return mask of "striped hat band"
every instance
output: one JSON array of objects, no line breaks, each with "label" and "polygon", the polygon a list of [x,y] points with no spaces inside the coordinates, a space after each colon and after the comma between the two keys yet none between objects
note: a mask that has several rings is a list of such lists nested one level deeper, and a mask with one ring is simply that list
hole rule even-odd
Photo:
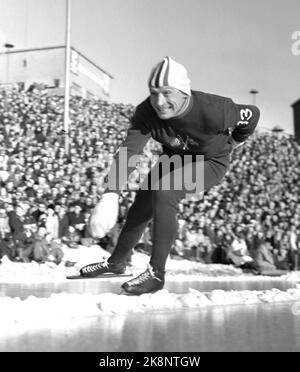
[{"label": "striped hat band", "polygon": [[184,66],[180,64],[175,61],[170,57],[165,57],[164,60],[155,65],[151,72],[148,82],[149,87],[160,88],[166,86],[172,87],[177,89],[188,95],[191,95],[190,81],[188,77],[187,72]]}]

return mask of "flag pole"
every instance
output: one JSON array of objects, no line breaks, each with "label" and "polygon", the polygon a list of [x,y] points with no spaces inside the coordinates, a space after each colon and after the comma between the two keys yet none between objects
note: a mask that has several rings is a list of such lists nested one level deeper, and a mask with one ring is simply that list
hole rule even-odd
[{"label": "flag pole", "polygon": [[70,68],[71,46],[71,0],[66,0],[66,20],[65,43],[65,81],[64,104],[64,126],[65,142],[65,146],[66,154],[69,155],[69,143],[70,139],[69,130],[69,120],[70,122],[69,113],[70,89]]}]

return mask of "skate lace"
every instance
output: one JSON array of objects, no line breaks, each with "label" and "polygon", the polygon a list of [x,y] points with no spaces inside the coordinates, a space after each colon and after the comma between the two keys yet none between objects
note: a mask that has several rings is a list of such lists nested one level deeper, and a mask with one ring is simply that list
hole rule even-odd
[{"label": "skate lace", "polygon": [[103,268],[108,268],[108,263],[106,259],[105,261],[97,263],[91,264],[83,268],[82,271],[85,273],[91,273]]},{"label": "skate lace", "polygon": [[155,275],[153,268],[149,265],[146,271],[135,278],[129,281],[128,284],[133,286],[134,285],[138,285],[142,284],[148,280],[149,279],[155,279],[161,282],[162,280]]}]

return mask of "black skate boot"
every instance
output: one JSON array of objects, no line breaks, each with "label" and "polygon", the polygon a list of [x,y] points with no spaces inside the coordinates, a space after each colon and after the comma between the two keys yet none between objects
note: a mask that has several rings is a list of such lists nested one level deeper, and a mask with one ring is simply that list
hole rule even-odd
[{"label": "black skate boot", "polygon": [[160,272],[149,265],[146,271],[135,278],[129,281],[122,284],[122,287],[127,293],[135,295],[140,295],[144,293],[152,293],[157,291],[163,288],[164,284],[164,272]]},{"label": "black skate boot", "polygon": [[126,269],[126,265],[123,263],[111,263],[106,260],[105,261],[97,263],[90,264],[81,268],[80,273],[81,276],[86,277],[95,277],[104,274],[109,273],[118,274],[122,274],[124,273]]}]

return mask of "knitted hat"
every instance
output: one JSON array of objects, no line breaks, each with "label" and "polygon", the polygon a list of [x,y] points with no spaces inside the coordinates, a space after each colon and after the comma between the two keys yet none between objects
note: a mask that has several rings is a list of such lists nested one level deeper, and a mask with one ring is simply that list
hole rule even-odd
[{"label": "knitted hat", "polygon": [[187,71],[184,66],[178,63],[171,58],[167,56],[164,60],[155,65],[151,72],[148,82],[149,87],[158,88],[165,86],[173,87],[179,90],[188,95],[191,95],[190,81],[187,74]]}]

